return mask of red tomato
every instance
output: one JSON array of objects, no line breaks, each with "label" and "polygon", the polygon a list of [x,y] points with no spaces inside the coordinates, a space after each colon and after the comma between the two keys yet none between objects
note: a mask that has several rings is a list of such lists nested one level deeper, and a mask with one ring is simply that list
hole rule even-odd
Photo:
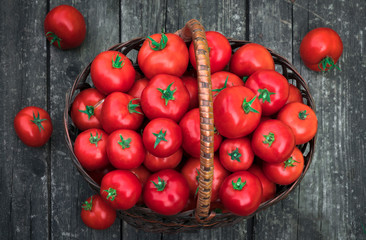
[{"label": "red tomato", "polygon": [[156,172],[165,169],[172,169],[178,166],[182,159],[183,153],[183,152],[182,148],[179,148],[178,151],[169,156],[165,157],[157,157],[150,153],[151,152],[146,152],[146,156],[144,162],[144,166],[145,164],[146,168],[153,172]]},{"label": "red tomato", "polygon": [[273,70],[259,70],[252,74],[246,81],[245,86],[250,89],[257,94],[260,103],[262,108],[262,115],[267,116],[273,115],[282,108],[285,104],[288,98],[289,92],[289,84],[286,78],[281,74]]},{"label": "red tomato", "polygon": [[[141,165],[137,168],[131,169],[130,171],[136,175],[140,181],[142,185],[142,189],[143,188],[151,174],[152,173],[148,171],[144,165]],[[143,202],[142,194],[141,194],[137,203],[138,204],[142,204]]]},{"label": "red tomato", "polygon": [[105,168],[109,164],[108,155],[107,157],[106,147],[108,135],[107,133],[100,129],[89,129],[77,135],[74,145],[74,151],[77,158],[82,166],[89,171],[93,171],[99,169]]},{"label": "red tomato", "polygon": [[163,33],[159,34],[154,34],[147,38],[144,42],[140,49],[137,57],[140,68],[148,79],[154,78],[153,77],[158,74],[167,74],[176,76],[180,76],[187,70],[189,56],[187,47],[183,40],[178,36],[174,34],[168,33],[166,34]]},{"label": "red tomato", "polygon": [[181,78],[183,83],[187,89],[189,94],[189,105],[188,109],[190,110],[191,109],[196,108],[199,106],[198,97],[198,85],[197,78],[196,78],[192,76],[182,76]]},{"label": "red tomato", "polygon": [[[196,158],[200,157],[200,117],[199,108],[195,108],[186,113],[181,120],[179,124],[182,130],[183,141],[182,146],[185,151],[191,156]],[[222,137],[217,131],[214,135],[214,152],[218,150],[222,140]]]},{"label": "red tomato", "polygon": [[212,91],[213,97],[213,101],[215,100],[217,95],[224,89],[228,87],[237,86],[244,86],[244,82],[236,75],[232,73],[224,71],[220,71],[215,73],[211,75]]},{"label": "red tomato", "polygon": [[[214,31],[206,31],[206,36],[207,42],[209,49],[209,57],[210,63],[211,73],[214,73],[223,70],[230,60],[231,56],[232,49],[230,44],[228,40],[225,36],[218,32]],[[193,42],[189,46],[189,53],[190,61],[193,67],[197,69],[196,65],[196,61]]]},{"label": "red tomato", "polygon": [[317,71],[327,71],[335,67],[339,69],[339,68],[336,64],[343,51],[343,44],[341,39],[339,35],[333,29],[321,27],[312,30],[306,34],[302,41],[300,45],[300,56],[306,66],[312,70]]},{"label": "red tomato", "polygon": [[90,70],[91,78],[95,87],[102,93],[107,95],[113,92],[127,92],[132,86],[134,82],[136,72],[130,60],[126,56],[121,53],[117,51],[104,51],[97,55],[93,61]]},{"label": "red tomato", "polygon": [[167,118],[157,118],[150,121],[146,126],[143,132],[143,142],[146,149],[148,151],[155,156],[163,158],[163,157],[167,157],[178,151],[182,144],[182,132],[180,126],[172,120]]},{"label": "red tomato", "polygon": [[225,139],[222,143],[220,147],[219,154],[219,158],[222,165],[229,171],[234,172],[243,170],[247,170],[252,164],[254,160],[254,154],[251,148],[251,144],[249,138],[245,137],[244,138],[230,139]]},{"label": "red tomato", "polygon": [[252,166],[247,171],[257,176],[259,179],[261,183],[263,192],[262,197],[262,201],[260,202],[265,202],[269,200],[274,198],[276,193],[276,184],[268,179],[264,173],[263,172],[262,168],[256,164],[252,164]]},{"label": "red tomato", "polygon": [[303,103],[303,99],[302,95],[300,91],[297,87],[292,84],[289,84],[289,96],[286,102],[286,104],[294,102],[298,102]]},{"label": "red tomato", "polygon": [[107,140],[107,144],[106,148],[108,157],[110,162],[115,168],[120,169],[131,169],[136,168],[141,165],[145,158],[145,148],[144,148],[141,135],[136,132],[132,130],[126,129],[120,129],[115,131],[110,134]]},{"label": "red tomato", "polygon": [[127,93],[128,94],[135,98],[141,98],[142,91],[143,91],[148,84],[149,80],[145,78],[141,78],[141,79],[136,80],[132,87],[131,88]]},{"label": "red tomato", "polygon": [[102,112],[101,120],[103,128],[108,134],[116,130],[121,129],[127,129],[136,130],[140,127],[144,120],[144,116],[142,111],[140,107],[139,99],[134,98],[127,94],[119,92],[115,92],[108,95],[105,100],[103,105]]},{"label": "red tomato", "polygon": [[82,131],[92,128],[103,128],[100,122],[101,116],[101,111],[103,104],[104,95],[97,90],[93,88],[89,88],[80,92],[75,98],[72,104],[71,109],[70,115],[72,120],[76,127]]},{"label": "red tomato", "polygon": [[236,138],[243,137],[251,133],[257,126],[260,120],[262,111],[259,101],[257,97],[253,91],[243,86],[236,86],[227,88],[220,92],[216,98],[213,104],[213,111],[215,123],[217,129],[222,136],[229,138]]},{"label": "red tomato", "polygon": [[261,122],[253,134],[251,144],[255,155],[261,159],[269,163],[277,163],[282,162],[289,158],[295,146],[295,137],[291,128],[281,121],[275,119],[272,119]]},{"label": "red tomato", "polygon": [[142,190],[142,185],[139,179],[131,172],[127,170],[115,170],[110,172],[103,177],[101,185],[100,192],[101,197],[109,203],[114,209],[119,210],[126,210],[133,207],[137,202],[141,194]]},{"label": "red tomato", "polygon": [[160,74],[152,78],[147,86],[142,93],[141,98],[141,106],[144,113],[149,119],[159,118],[160,117],[169,118],[177,122],[179,121],[188,109],[189,105],[189,93],[185,86],[180,78],[170,75],[164,74]]},{"label": "red tomato", "polygon": [[144,188],[143,195],[144,203],[152,210],[160,214],[165,215],[174,215],[182,211],[186,205],[189,195],[189,190],[187,182],[183,176],[178,172],[172,169],[166,169],[155,173],[150,176]]},{"label": "red tomato", "polygon": [[233,55],[230,64],[230,72],[234,73],[240,77],[248,77],[257,71],[265,69],[270,70],[275,70],[275,66],[274,61],[270,53],[266,48],[259,44],[253,43],[249,43],[244,45],[237,50]]},{"label": "red tomato", "polygon": [[92,171],[90,171],[86,170],[86,171],[91,178],[99,185],[101,184],[102,179],[107,173],[111,171],[116,170],[111,164],[108,164],[106,167]]},{"label": "red tomato", "polygon": [[220,195],[220,199],[226,209],[230,211],[235,214],[242,216],[247,216],[255,212],[259,206],[261,202],[262,198],[262,188],[261,183],[258,177],[251,173],[247,171],[239,171],[232,174],[225,179],[221,186],[219,194]]},{"label": "red tomato", "polygon": [[82,206],[81,214],[81,218],[85,225],[89,227],[94,229],[101,230],[106,229],[113,225],[115,221],[116,217],[116,210],[114,209],[105,202],[102,199],[99,195],[93,195],[84,202]]},{"label": "red tomato", "polygon": [[277,116],[277,118],[287,124],[292,130],[295,136],[296,144],[297,145],[303,144],[311,140],[315,135],[317,131],[318,123],[316,115],[314,111],[308,106],[302,103],[290,103],[284,106],[280,111]]},{"label": "red tomato", "polygon": [[24,108],[18,112],[14,119],[14,125],[15,131],[17,135],[25,145],[33,147],[39,147],[44,145],[48,141],[51,136],[53,129],[51,119],[49,115],[46,111],[41,108],[33,106],[29,106]]},{"label": "red tomato", "polygon": [[[200,167],[200,158],[189,158],[182,168],[181,172],[187,181],[189,186],[190,196],[195,198],[197,196],[199,184],[198,183]],[[215,155],[213,163],[214,167],[213,179],[211,197],[211,202],[218,200],[219,190],[221,185],[224,180],[229,174],[229,173],[221,164],[217,156]]]},{"label": "red tomato", "polygon": [[44,28],[45,34],[48,40],[52,44],[57,47],[61,49],[68,49],[75,48],[82,44],[85,38],[86,32],[86,26],[84,18],[82,14],[75,8],[71,6],[67,5],[61,5],[52,9],[46,16],[44,23]]},{"label": "red tomato", "polygon": [[304,160],[302,152],[297,148],[295,147],[290,157],[286,161],[279,163],[271,164],[264,162],[262,167],[265,175],[272,181],[277,184],[283,185],[287,185],[292,183],[296,181],[301,175],[304,167]]}]

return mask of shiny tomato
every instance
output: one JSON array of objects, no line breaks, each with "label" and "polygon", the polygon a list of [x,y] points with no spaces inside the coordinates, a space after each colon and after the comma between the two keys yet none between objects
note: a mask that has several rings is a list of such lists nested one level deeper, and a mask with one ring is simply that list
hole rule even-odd
[{"label": "shiny tomato", "polygon": [[182,148],[179,148],[176,152],[169,156],[165,157],[157,157],[147,151],[146,156],[144,162],[144,166],[145,164],[146,168],[153,172],[156,172],[165,169],[172,169],[178,166],[182,159],[183,153],[183,152]]},{"label": "shiny tomato", "polygon": [[[140,181],[142,185],[142,187],[143,189],[147,181],[151,174],[151,173],[144,165],[140,165],[139,167],[132,169],[130,169],[131,172],[137,176],[137,177]],[[138,204],[142,204],[143,202],[142,194],[141,194],[137,203]]]},{"label": "shiny tomato", "polygon": [[[209,48],[209,58],[210,62],[211,74],[223,70],[229,62],[231,57],[232,49],[230,44],[227,38],[222,34],[218,32],[214,31],[206,31],[207,44]],[[194,49],[194,45],[192,41],[189,48],[189,53],[190,61],[193,67],[197,70],[196,63],[196,59]]]},{"label": "shiny tomato", "polygon": [[136,72],[130,60],[123,54],[117,51],[105,51],[98,54],[93,61],[91,67],[90,72],[92,81],[95,87],[102,93],[107,95],[113,92],[127,92],[132,86],[134,82]]},{"label": "shiny tomato", "polygon": [[245,137],[243,138],[229,139],[225,139],[222,143],[220,147],[219,154],[219,158],[221,163],[228,171],[233,172],[244,170],[247,170],[252,164],[254,160],[254,154],[251,147],[251,143],[249,138]]},{"label": "shiny tomato", "polygon": [[242,46],[234,53],[230,62],[230,72],[231,72],[243,78],[249,77],[251,75],[256,71],[265,69],[270,70],[275,70],[275,66],[274,61],[270,53],[266,48],[259,44],[253,43],[249,43]]},{"label": "shiny tomato", "polygon": [[144,119],[144,115],[140,107],[139,99],[134,98],[126,93],[118,92],[113,92],[106,97],[103,104],[101,120],[102,125],[104,130],[108,133],[112,132],[119,129],[126,129],[137,130],[142,124]]},{"label": "shiny tomato", "polygon": [[285,104],[288,98],[289,92],[289,84],[286,78],[281,74],[273,70],[259,70],[252,74],[246,81],[245,86],[247,87],[257,94],[260,103],[262,108],[262,115],[267,116],[273,115],[282,108]]},{"label": "shiny tomato", "polygon": [[261,202],[262,198],[262,188],[261,183],[258,177],[251,173],[247,171],[239,171],[232,174],[225,179],[221,186],[219,194],[221,202],[222,202],[225,208],[235,214],[242,216],[247,216],[255,212],[259,206]]},{"label": "shiny tomato", "polygon": [[330,28],[321,27],[312,30],[306,34],[302,41],[300,45],[300,56],[306,66],[310,69],[316,71],[327,71],[335,67],[339,69],[339,68],[336,64],[342,54],[343,50],[343,44],[341,39],[337,32]]},{"label": "shiny tomato", "polygon": [[108,155],[107,157],[106,147],[108,135],[107,133],[100,129],[88,129],[79,134],[76,138],[74,145],[74,151],[77,158],[82,166],[89,171],[93,171],[99,169],[105,168],[109,164]]},{"label": "shiny tomato", "polygon": [[142,93],[141,98],[141,106],[143,111],[147,118],[151,119],[164,117],[165,118],[169,118],[177,122],[181,119],[188,109],[189,105],[189,93],[185,86],[180,78],[175,76],[164,74],[159,74],[152,78],[147,86]]},{"label": "shiny tomato", "polygon": [[232,73],[225,71],[220,71],[211,75],[212,91],[213,102],[215,100],[217,95],[224,89],[228,87],[237,86],[244,86],[244,82],[236,75]]},{"label": "shiny tomato", "polygon": [[294,102],[298,102],[303,103],[303,99],[302,95],[300,91],[297,87],[292,84],[289,84],[289,96],[286,102],[286,104]]},{"label": "shiny tomato", "polygon": [[316,134],[318,125],[318,121],[315,112],[308,106],[302,103],[294,102],[296,103],[290,103],[284,106],[280,111],[277,116],[277,118],[287,124],[292,130],[295,136],[296,144],[297,145],[303,144],[311,140]]},{"label": "shiny tomato", "polygon": [[152,120],[148,123],[144,129],[143,134],[143,142],[146,149],[148,151],[155,156],[160,157],[167,157],[178,151],[182,144],[182,133],[181,129],[177,123],[170,119],[166,118],[157,118]]},{"label": "shiny tomato", "polygon": [[84,18],[82,14],[75,8],[71,6],[67,5],[59,5],[51,10],[46,16],[44,23],[44,28],[45,34],[48,40],[52,44],[57,47],[61,49],[68,49],[75,48],[82,44],[85,38],[86,32],[86,26]]},{"label": "shiny tomato", "polygon": [[168,33],[166,34],[163,33],[159,34],[154,34],[147,38],[142,45],[140,49],[137,57],[140,68],[148,79],[154,78],[153,77],[158,74],[167,74],[177,76],[181,76],[186,70],[188,65],[189,57],[188,49],[186,45],[182,39],[178,36],[174,34]]},{"label": "shiny tomato", "polygon": [[174,215],[182,211],[186,205],[188,200],[189,194],[189,188],[187,182],[183,176],[178,172],[172,169],[166,169],[155,173],[150,176],[144,188],[143,195],[144,203],[152,210],[160,214],[165,215]]},{"label": "shiny tomato", "polygon": [[181,77],[183,83],[187,89],[189,94],[189,105],[188,110],[195,108],[196,108],[199,106],[198,91],[198,85],[197,78],[196,78],[192,76],[185,76],[185,75]]},{"label": "shiny tomato", "polygon": [[135,98],[141,98],[142,91],[143,91],[148,84],[148,82],[149,82],[147,78],[141,78],[137,80],[136,80],[132,87],[131,86],[130,90],[126,93]]},{"label": "shiny tomato", "polygon": [[274,198],[276,194],[276,184],[267,178],[262,169],[259,165],[255,164],[251,164],[253,165],[247,171],[257,176],[259,179],[261,183],[263,192],[262,197],[262,202],[265,202],[269,200]]},{"label": "shiny tomato", "polygon": [[290,127],[281,121],[275,119],[272,119],[261,122],[252,135],[252,140],[251,144],[255,155],[261,159],[269,163],[277,163],[282,162],[289,158],[295,146],[295,137],[293,132]]},{"label": "shiny tomato", "polygon": [[141,194],[142,190],[142,185],[139,179],[131,172],[127,170],[115,170],[108,173],[103,177],[100,190],[100,194],[103,199],[112,207],[117,210],[126,210],[133,207],[137,202]]},{"label": "shiny tomato", "polygon": [[236,138],[243,137],[251,133],[257,126],[260,120],[262,111],[261,106],[257,97],[255,93],[251,90],[243,86],[236,86],[227,88],[220,92],[216,98],[213,104],[213,111],[215,122],[216,127],[219,133],[223,136],[229,138]]},{"label": "shiny tomato", "polygon": [[75,98],[72,104],[71,109],[70,115],[72,120],[76,127],[82,131],[92,128],[97,128],[101,129],[102,127],[100,120],[101,118],[101,111],[103,104],[104,95],[94,88],[89,88],[80,92]]},{"label": "shiny tomato", "polygon": [[106,229],[113,225],[115,221],[116,217],[116,210],[110,206],[98,195],[93,195],[84,202],[82,206],[81,214],[81,218],[85,225],[89,227],[94,229],[101,230]]},{"label": "shiny tomato", "polygon": [[279,163],[271,164],[264,162],[262,167],[265,175],[272,181],[277,184],[282,185],[288,185],[294,182],[301,176],[304,166],[304,160],[302,152],[296,147],[295,148],[291,155],[286,161]]},{"label": "shiny tomato", "polygon": [[120,169],[131,169],[136,168],[141,165],[145,158],[145,149],[143,144],[141,135],[136,132],[132,130],[126,129],[120,129],[115,131],[110,134],[107,140],[107,144],[106,149],[109,161],[115,168]]},{"label": "shiny tomato", "polygon": [[29,106],[24,108],[17,113],[14,119],[14,124],[15,132],[22,142],[28,146],[35,147],[40,147],[44,145],[48,141],[52,134],[53,128],[50,116],[44,109],[37,107],[33,106]]}]

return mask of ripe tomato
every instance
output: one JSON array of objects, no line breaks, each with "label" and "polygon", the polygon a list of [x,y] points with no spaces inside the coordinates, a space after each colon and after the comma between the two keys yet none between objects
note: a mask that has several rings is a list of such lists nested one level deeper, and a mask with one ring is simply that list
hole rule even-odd
[{"label": "ripe tomato", "polygon": [[213,74],[211,76],[212,89],[212,93],[213,101],[215,100],[217,95],[224,89],[228,87],[237,86],[244,86],[244,82],[236,75],[232,73],[224,71],[220,71]]},{"label": "ripe tomato", "polygon": [[141,98],[142,91],[143,91],[148,84],[149,80],[145,78],[141,78],[137,80],[136,80],[132,87],[130,89],[127,93],[129,95],[135,98]]},{"label": "ripe tomato", "polygon": [[[214,31],[206,31],[207,44],[209,48],[209,58],[210,62],[211,74],[223,70],[230,60],[231,56],[232,49],[230,44],[227,38],[222,34],[218,32]],[[189,48],[189,55],[190,61],[193,67],[197,69],[196,65],[196,61],[193,41]]]},{"label": "ripe tomato", "polygon": [[86,33],[86,26],[84,18],[82,14],[75,8],[71,6],[67,5],[61,5],[52,9],[46,16],[44,23],[44,28],[45,34],[48,40],[52,44],[57,47],[61,49],[69,49],[78,47],[84,41]]},{"label": "ripe tomato", "polygon": [[259,165],[255,164],[251,164],[253,165],[247,171],[257,176],[259,179],[261,183],[263,192],[262,197],[262,201],[260,202],[265,202],[269,200],[274,198],[276,193],[276,184],[267,178],[262,169]]},{"label": "ripe tomato", "polygon": [[[189,158],[182,168],[181,172],[187,181],[189,186],[190,196],[195,198],[197,196],[199,184],[198,184],[200,168],[200,158]],[[213,164],[214,168],[211,197],[211,202],[218,200],[219,190],[221,185],[224,180],[229,174],[229,173],[221,164],[217,156],[215,154]]]},{"label": "ripe tomato", "polygon": [[213,104],[213,111],[215,123],[217,129],[222,136],[229,138],[236,138],[243,137],[251,133],[257,126],[260,120],[262,111],[259,101],[257,97],[253,91],[243,86],[236,86],[227,88],[220,92],[216,98]]},{"label": "ripe tomato", "polygon": [[286,102],[288,98],[289,92],[289,84],[286,78],[281,74],[273,70],[259,70],[252,74],[246,81],[245,86],[250,89],[257,94],[260,103],[262,108],[262,115],[267,116],[273,115],[283,107]]},{"label": "ripe tomato", "polygon": [[230,62],[230,72],[231,72],[245,79],[255,72],[259,70],[267,69],[270,70],[275,70],[275,66],[274,61],[270,53],[266,48],[259,44],[253,43],[249,43],[242,46],[234,53]]},{"label": "ripe tomato", "polygon": [[51,136],[53,129],[51,119],[49,115],[46,111],[41,108],[33,106],[29,106],[24,108],[18,112],[14,119],[14,124],[15,132],[22,142],[28,146],[35,147],[39,147],[44,145],[48,141]]},{"label": "ripe tomato", "polygon": [[287,124],[292,130],[295,136],[296,144],[297,145],[303,144],[311,140],[315,135],[317,131],[318,123],[316,115],[314,111],[308,106],[302,103],[290,103],[284,106],[280,111],[277,116],[277,118]]},{"label": "ripe tomato", "polygon": [[188,109],[189,105],[189,93],[185,86],[180,78],[175,76],[164,74],[159,74],[152,78],[147,86],[142,93],[141,98],[141,105],[142,109],[146,116],[150,119],[158,118],[160,117],[169,118],[177,122],[179,121]]},{"label": "ripe tomato", "polygon": [[146,156],[144,162],[144,166],[145,164],[146,168],[153,172],[156,172],[165,169],[172,169],[178,166],[182,159],[183,153],[183,152],[182,148],[179,148],[176,152],[169,156],[165,157],[157,157],[147,151]]},{"label": "ripe tomato", "polygon": [[[186,113],[181,120],[179,124],[182,130],[183,141],[182,146],[185,151],[191,156],[196,158],[200,158],[200,117],[199,108],[195,108]],[[222,140],[222,136],[216,131],[214,135],[214,152],[218,150]]]},{"label": "ripe tomato", "polygon": [[339,68],[336,64],[343,51],[343,44],[341,39],[339,35],[333,30],[329,28],[321,27],[312,30],[306,34],[302,41],[300,45],[300,56],[306,66],[312,70],[317,71],[326,71],[330,70],[335,67],[339,69]]},{"label": "ripe tomato", "polygon": [[137,202],[141,194],[142,190],[142,185],[139,179],[131,172],[127,170],[115,170],[108,173],[103,177],[101,185],[100,192],[101,197],[109,203],[114,209],[119,210],[126,210],[133,207]]},{"label": "ripe tomato", "polygon": [[271,164],[264,162],[262,167],[265,175],[272,181],[277,184],[283,185],[287,185],[292,183],[296,181],[301,175],[304,167],[304,160],[302,152],[297,148],[295,147],[290,157],[286,161],[279,163]]},{"label": "ripe tomato", "polygon": [[198,97],[198,85],[197,78],[190,76],[186,75],[188,76],[182,76],[181,79],[183,83],[188,91],[189,95],[189,105],[188,110],[195,108],[196,108],[199,106]]},{"label": "ripe tomato", "polygon": [[103,106],[102,111],[101,122],[104,130],[108,133],[110,133],[118,129],[127,129],[136,130],[140,127],[144,120],[144,116],[140,107],[139,99],[134,98],[127,94],[119,92],[113,92],[106,97]]},{"label": "ripe tomato", "polygon": [[261,159],[269,163],[277,163],[282,162],[289,158],[295,146],[295,137],[291,128],[281,121],[275,119],[272,119],[261,122],[252,135],[252,140],[251,144],[255,155]]},{"label": "ripe tomato", "polygon": [[235,214],[242,216],[247,216],[251,214],[256,211],[260,204],[262,199],[262,188],[261,183],[258,177],[251,173],[247,171],[239,171],[232,174],[225,179],[221,186],[219,194],[221,202],[222,202],[225,208]]},{"label": "ripe tomato", "polygon": [[108,164],[106,167],[92,171],[90,171],[86,170],[86,171],[91,178],[99,185],[101,184],[102,179],[107,173],[111,171],[116,170],[111,164]]},{"label": "ripe tomato", "polygon": [[292,84],[289,84],[289,94],[288,98],[286,102],[286,104],[293,102],[298,102],[303,103],[303,99],[302,95],[300,91],[297,87]]},{"label": "ripe tomato", "polygon": [[131,169],[136,168],[141,165],[145,158],[145,149],[142,140],[141,135],[136,132],[132,130],[126,129],[120,129],[115,131],[110,134],[107,140],[107,144],[106,149],[109,161],[115,168],[120,169]]},{"label": "ripe tomato", "polygon": [[168,33],[166,34],[162,33],[160,34],[154,34],[147,38],[144,42],[139,51],[137,59],[138,59],[138,64],[145,76],[149,79],[153,78],[156,74],[168,74],[180,77],[186,70],[188,65],[189,57],[188,49],[186,45],[182,39],[178,36],[174,34]]},{"label": "ripe tomato", "polygon": [[189,194],[189,188],[187,182],[183,176],[178,172],[172,169],[166,169],[155,173],[150,176],[145,186],[143,191],[143,195],[144,203],[152,210],[160,214],[165,215],[174,215],[182,211],[186,204],[188,200]]},{"label": "ripe tomato", "polygon": [[146,126],[143,132],[143,142],[146,149],[148,151],[155,156],[160,157],[167,157],[178,151],[182,144],[182,133],[181,129],[177,123],[170,119],[166,118],[157,118],[150,121]]},{"label": "ripe tomato", "polygon": [[130,60],[123,54],[117,51],[105,51],[98,54],[93,61],[91,67],[90,72],[92,81],[95,87],[102,93],[107,95],[113,92],[127,92],[132,86],[134,82],[136,72]]},{"label": "ripe tomato", "polygon": [[82,166],[89,171],[93,171],[99,169],[105,168],[109,164],[108,155],[107,157],[106,147],[108,135],[107,133],[100,129],[96,129],[92,128],[94,129],[89,129],[79,134],[76,138],[74,145],[74,151],[77,158]]},{"label": "ripe tomato", "polygon": [[[138,168],[130,169],[131,172],[137,176],[137,177],[140,181],[142,185],[142,188],[144,188],[144,186],[146,183],[148,179],[151,174],[144,165],[140,165]],[[143,202],[142,194],[141,194],[137,203],[138,204],[142,204]]]},{"label": "ripe tomato", "polygon": [[82,131],[92,128],[103,128],[100,122],[101,116],[101,111],[103,104],[104,95],[94,88],[89,88],[80,92],[75,98],[72,104],[71,109],[70,115],[72,120],[76,127]]},{"label": "ripe tomato", "polygon": [[91,228],[101,230],[106,229],[113,225],[115,221],[116,217],[116,210],[114,209],[105,202],[103,200],[99,195],[93,195],[84,202],[82,206],[81,214],[81,218],[85,225]]},{"label": "ripe tomato", "polygon": [[228,171],[233,172],[244,170],[247,170],[252,164],[254,160],[254,154],[251,148],[250,138],[245,137],[243,138],[229,139],[225,139],[222,143],[220,147],[219,154],[219,158],[221,163]]}]

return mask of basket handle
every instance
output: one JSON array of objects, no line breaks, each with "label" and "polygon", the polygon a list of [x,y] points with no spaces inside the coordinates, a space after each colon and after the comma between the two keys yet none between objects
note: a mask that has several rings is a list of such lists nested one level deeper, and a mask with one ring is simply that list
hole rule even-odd
[{"label": "basket handle", "polygon": [[208,220],[215,215],[210,214],[210,205],[213,176],[214,169],[213,165],[214,153],[214,127],[213,108],[211,86],[211,76],[209,56],[209,51],[206,38],[205,30],[199,21],[192,19],[186,23],[185,27],[177,31],[176,34],[180,36],[185,41],[193,40],[192,41],[194,45],[194,50],[196,58],[197,73],[199,94],[200,126],[200,164],[199,187],[197,205],[195,215],[197,220],[201,222]]}]

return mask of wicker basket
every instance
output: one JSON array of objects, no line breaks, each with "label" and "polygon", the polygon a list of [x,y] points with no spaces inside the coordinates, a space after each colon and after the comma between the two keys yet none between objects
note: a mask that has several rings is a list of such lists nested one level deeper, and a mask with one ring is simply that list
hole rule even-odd
[{"label": "wicker basket", "polygon": [[[180,36],[187,42],[194,41],[197,64],[197,74],[199,89],[199,97],[201,124],[201,160],[198,201],[196,209],[183,212],[173,216],[165,216],[158,214],[147,208],[137,206],[125,211],[118,211],[118,216],[131,225],[141,230],[152,232],[169,232],[194,231],[203,228],[209,228],[220,227],[234,224],[246,218],[249,218],[279,201],[285,198],[300,182],[309,168],[314,151],[316,136],[309,142],[301,146],[300,149],[304,155],[305,165],[302,175],[291,185],[283,186],[279,186],[277,190],[276,197],[260,205],[256,212],[249,216],[243,217],[238,216],[231,213],[220,213],[210,212],[210,200],[213,171],[213,136],[214,132],[213,125],[213,118],[209,60],[208,52],[208,48],[205,36],[205,31],[201,24],[196,20],[190,20],[183,29],[175,33]],[[91,86],[87,82],[90,71],[91,62],[77,77],[72,87],[66,94],[66,103],[64,113],[64,123],[66,143],[72,155],[72,160],[78,170],[93,189],[99,194],[100,187],[87,173],[83,168],[76,157],[73,148],[73,143],[78,133],[78,131],[73,124],[69,115],[72,102],[78,91]],[[287,60],[269,49],[268,49],[273,56],[276,66],[277,71],[281,72],[288,80],[299,88],[302,93],[304,103],[311,107],[315,112],[315,106],[307,85],[301,76]],[[115,45],[109,49],[119,51],[126,55],[130,52],[139,50],[145,38],[137,38],[126,42]],[[229,39],[233,52],[234,50],[250,42],[238,40]],[[137,63],[135,66],[138,69]]]}]

